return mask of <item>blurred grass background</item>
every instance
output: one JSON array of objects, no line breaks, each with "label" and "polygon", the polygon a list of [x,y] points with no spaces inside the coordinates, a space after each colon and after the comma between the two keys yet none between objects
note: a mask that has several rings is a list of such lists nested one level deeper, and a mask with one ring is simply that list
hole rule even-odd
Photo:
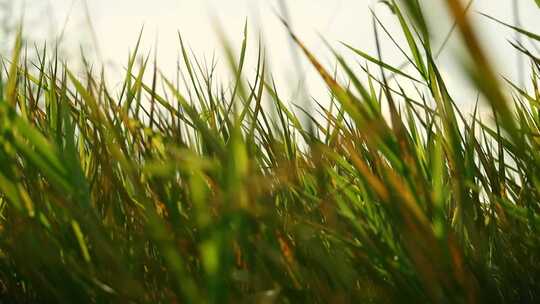
[{"label": "blurred grass background", "polygon": [[[334,64],[324,64],[283,19],[296,51],[310,64],[310,72],[320,76],[330,102],[312,98],[308,109],[289,105],[276,85],[266,55],[273,46],[250,40],[247,24],[238,47],[228,42],[229,32],[218,32],[224,61],[233,77],[227,82],[215,75],[217,59],[199,57],[190,51],[182,35],[178,35],[181,54],[174,79],[158,69],[158,58],[140,50],[141,37],[127,58],[121,85],[110,88],[106,71],[85,60],[83,72],[74,69],[52,46],[38,46],[32,59],[18,29],[12,53],[3,58],[0,91],[0,300],[4,302],[251,303],[348,303],[352,302],[537,303],[540,277],[539,202],[540,137],[538,33],[495,19],[489,19],[494,30],[507,27],[520,36],[507,42],[523,59],[527,85],[500,76],[470,16],[466,2],[448,0],[444,3],[462,47],[456,56],[464,80],[474,89],[478,104],[464,112],[436,62],[439,45],[432,45],[435,28],[426,20],[424,4],[416,0],[383,1],[401,30],[397,38],[375,14],[371,17],[375,50],[365,51],[349,44],[327,45]],[[386,62],[380,41],[392,44],[409,68]]]}]

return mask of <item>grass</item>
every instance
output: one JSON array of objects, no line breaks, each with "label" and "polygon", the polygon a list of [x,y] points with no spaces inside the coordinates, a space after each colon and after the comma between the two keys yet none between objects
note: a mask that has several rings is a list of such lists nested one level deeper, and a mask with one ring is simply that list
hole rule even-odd
[{"label": "grass", "polygon": [[[25,61],[19,37],[16,49],[2,72],[0,111],[0,298],[1,302],[176,303],[346,303],[350,302],[413,303],[531,303],[540,300],[540,93],[538,86],[540,59],[523,45],[513,44],[529,65],[529,90],[501,78],[491,65],[459,0],[446,1],[470,57],[463,65],[491,116],[460,112],[438,68],[430,42],[430,33],[417,0],[400,2],[386,1],[399,21],[407,44],[403,53],[412,69],[406,70],[383,63],[380,58],[350,47],[362,59],[377,64],[381,71],[366,70],[360,74],[336,52],[335,59],[347,80],[339,83],[291,31],[294,41],[323,79],[332,98],[329,108],[315,102],[317,113],[306,113],[310,121],[301,124],[299,116],[281,100],[260,48],[254,76],[245,75],[246,40],[238,56],[225,44],[235,82],[227,90],[214,78],[213,63],[207,65],[188,55],[182,42],[185,88],[166,78],[146,60],[137,66],[137,48],[129,57],[122,89],[109,90],[102,75],[88,67],[84,75],[77,75],[43,48],[36,62]],[[539,36],[522,28],[513,28],[526,40],[539,42]],[[414,82],[418,95],[400,88],[401,81]],[[376,32],[384,35],[383,24],[375,22]]]}]

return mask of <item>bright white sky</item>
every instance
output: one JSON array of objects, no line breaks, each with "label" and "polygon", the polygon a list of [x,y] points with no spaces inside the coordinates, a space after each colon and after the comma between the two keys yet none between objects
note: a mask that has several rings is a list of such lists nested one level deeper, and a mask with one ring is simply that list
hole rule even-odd
[{"label": "bright white sky", "polygon": [[[293,63],[289,41],[274,12],[279,10],[279,0],[87,0],[97,42],[97,47],[102,58],[119,72],[127,59],[128,50],[134,47],[140,29],[144,25],[144,50],[148,51],[154,47],[157,38],[159,66],[166,73],[173,73],[179,47],[177,31],[181,32],[185,41],[197,55],[211,57],[215,50],[220,51],[219,40],[216,35],[216,19],[235,46],[240,45],[244,23],[247,17],[251,32],[250,43],[255,46],[259,28],[263,32],[274,74],[286,86],[299,77]],[[327,63],[331,63],[328,50],[320,38],[319,34],[345,54],[351,54],[338,45],[337,41],[344,41],[371,54],[375,54],[370,8],[398,34],[395,20],[385,6],[369,0],[286,0],[295,31],[308,46]],[[84,8],[84,0],[33,0],[26,3],[28,8],[33,3],[49,1],[50,11],[46,16],[55,21],[57,33],[67,19],[65,39],[69,49],[83,42],[92,42],[92,35],[88,34]],[[480,16],[478,22],[481,33],[503,73],[515,78],[515,54],[505,39],[513,39],[513,33]],[[512,0],[475,0],[473,10],[483,12],[507,22],[512,22]],[[420,0],[441,33],[439,39],[448,31],[449,25],[444,11],[440,9],[442,0]],[[524,27],[533,30],[540,28],[540,11],[532,0],[518,0]],[[403,60],[387,38],[382,43],[385,60],[391,63],[399,63]],[[456,64],[442,58],[446,72],[455,80]],[[318,95],[315,76],[309,76],[307,82],[314,95]],[[453,46],[446,54],[455,54]],[[304,63],[304,70],[312,72],[308,66]],[[455,86],[466,87],[461,82]],[[346,58],[354,59],[352,55]]]}]

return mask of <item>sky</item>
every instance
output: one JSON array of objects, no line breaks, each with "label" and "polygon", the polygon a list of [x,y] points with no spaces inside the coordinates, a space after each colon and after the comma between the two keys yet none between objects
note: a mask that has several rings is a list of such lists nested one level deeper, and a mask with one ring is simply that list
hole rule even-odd
[{"label": "sky", "polygon": [[[134,47],[140,31],[143,26],[143,51],[157,50],[158,66],[166,74],[173,75],[179,53],[178,32],[198,57],[210,58],[215,53],[219,59],[222,50],[216,31],[224,32],[234,46],[240,46],[244,24],[247,20],[250,33],[248,43],[252,46],[248,54],[254,55],[258,37],[263,37],[263,42],[268,52],[272,70],[278,81],[293,96],[299,79],[304,79],[310,94],[317,95],[324,94],[315,74],[304,60],[298,64],[294,59],[296,49],[292,48],[286,33],[277,16],[285,14],[277,0],[85,0],[50,0],[33,0],[27,2],[26,9],[35,12],[52,27],[42,33],[46,37],[63,32],[64,48],[77,52],[79,43],[93,50],[93,54],[108,65],[110,71],[120,73],[127,59],[128,51]],[[351,61],[358,59],[338,43],[342,41],[371,54],[376,55],[370,8],[400,38],[396,21],[387,8],[378,1],[362,0],[283,0],[286,4],[294,30],[307,46],[325,63],[332,64],[330,53],[321,36]],[[509,23],[513,22],[512,0],[475,0],[472,9],[481,36],[501,73],[513,79],[517,79],[515,53],[505,40],[514,38],[511,32],[476,13],[483,12]],[[450,82],[464,98],[471,95],[459,74],[456,62],[452,59],[459,50],[458,39],[452,39],[452,43],[440,58],[444,73],[448,74]],[[435,44],[440,43],[451,25],[440,0],[420,0],[438,35],[434,38]],[[517,0],[522,26],[533,30],[540,28],[540,11],[532,0]],[[389,39],[382,39],[383,58],[390,63],[397,64],[404,61]],[[398,42],[404,43],[403,37]]]}]

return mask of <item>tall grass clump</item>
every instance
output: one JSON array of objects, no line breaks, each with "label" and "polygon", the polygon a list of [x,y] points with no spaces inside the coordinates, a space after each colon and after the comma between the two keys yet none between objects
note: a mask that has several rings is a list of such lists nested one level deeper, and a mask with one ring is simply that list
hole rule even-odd
[{"label": "tall grass clump", "polygon": [[[336,51],[337,72],[347,76],[345,82],[337,82],[334,70],[326,69],[292,31],[292,38],[326,84],[332,100],[327,106],[317,102],[307,124],[281,99],[265,61],[264,48],[259,51],[253,76],[245,73],[246,39],[238,56],[225,45],[234,80],[231,86],[222,85],[215,79],[213,66],[188,55],[182,41],[183,74],[187,88],[159,73],[148,58],[137,64],[138,48],[129,56],[123,86],[112,91],[105,83],[105,74],[88,68],[81,76],[44,48],[36,61],[26,62],[19,38],[12,57],[4,59],[0,90],[0,302],[131,303],[364,303],[532,303],[540,300],[540,96],[539,85],[540,59],[523,44],[511,43],[529,64],[528,85],[524,88],[500,77],[494,70],[459,0],[446,1],[468,55],[462,65],[489,114],[466,113],[458,108],[437,65],[430,41],[430,31],[418,1],[385,1],[398,19],[407,45],[400,47],[411,69],[400,69],[350,46],[359,59],[380,66],[358,72]],[[538,34],[503,23],[534,43],[540,41]],[[385,35],[384,24],[374,21],[380,39]],[[403,89],[400,81],[412,82],[417,90]]]}]

